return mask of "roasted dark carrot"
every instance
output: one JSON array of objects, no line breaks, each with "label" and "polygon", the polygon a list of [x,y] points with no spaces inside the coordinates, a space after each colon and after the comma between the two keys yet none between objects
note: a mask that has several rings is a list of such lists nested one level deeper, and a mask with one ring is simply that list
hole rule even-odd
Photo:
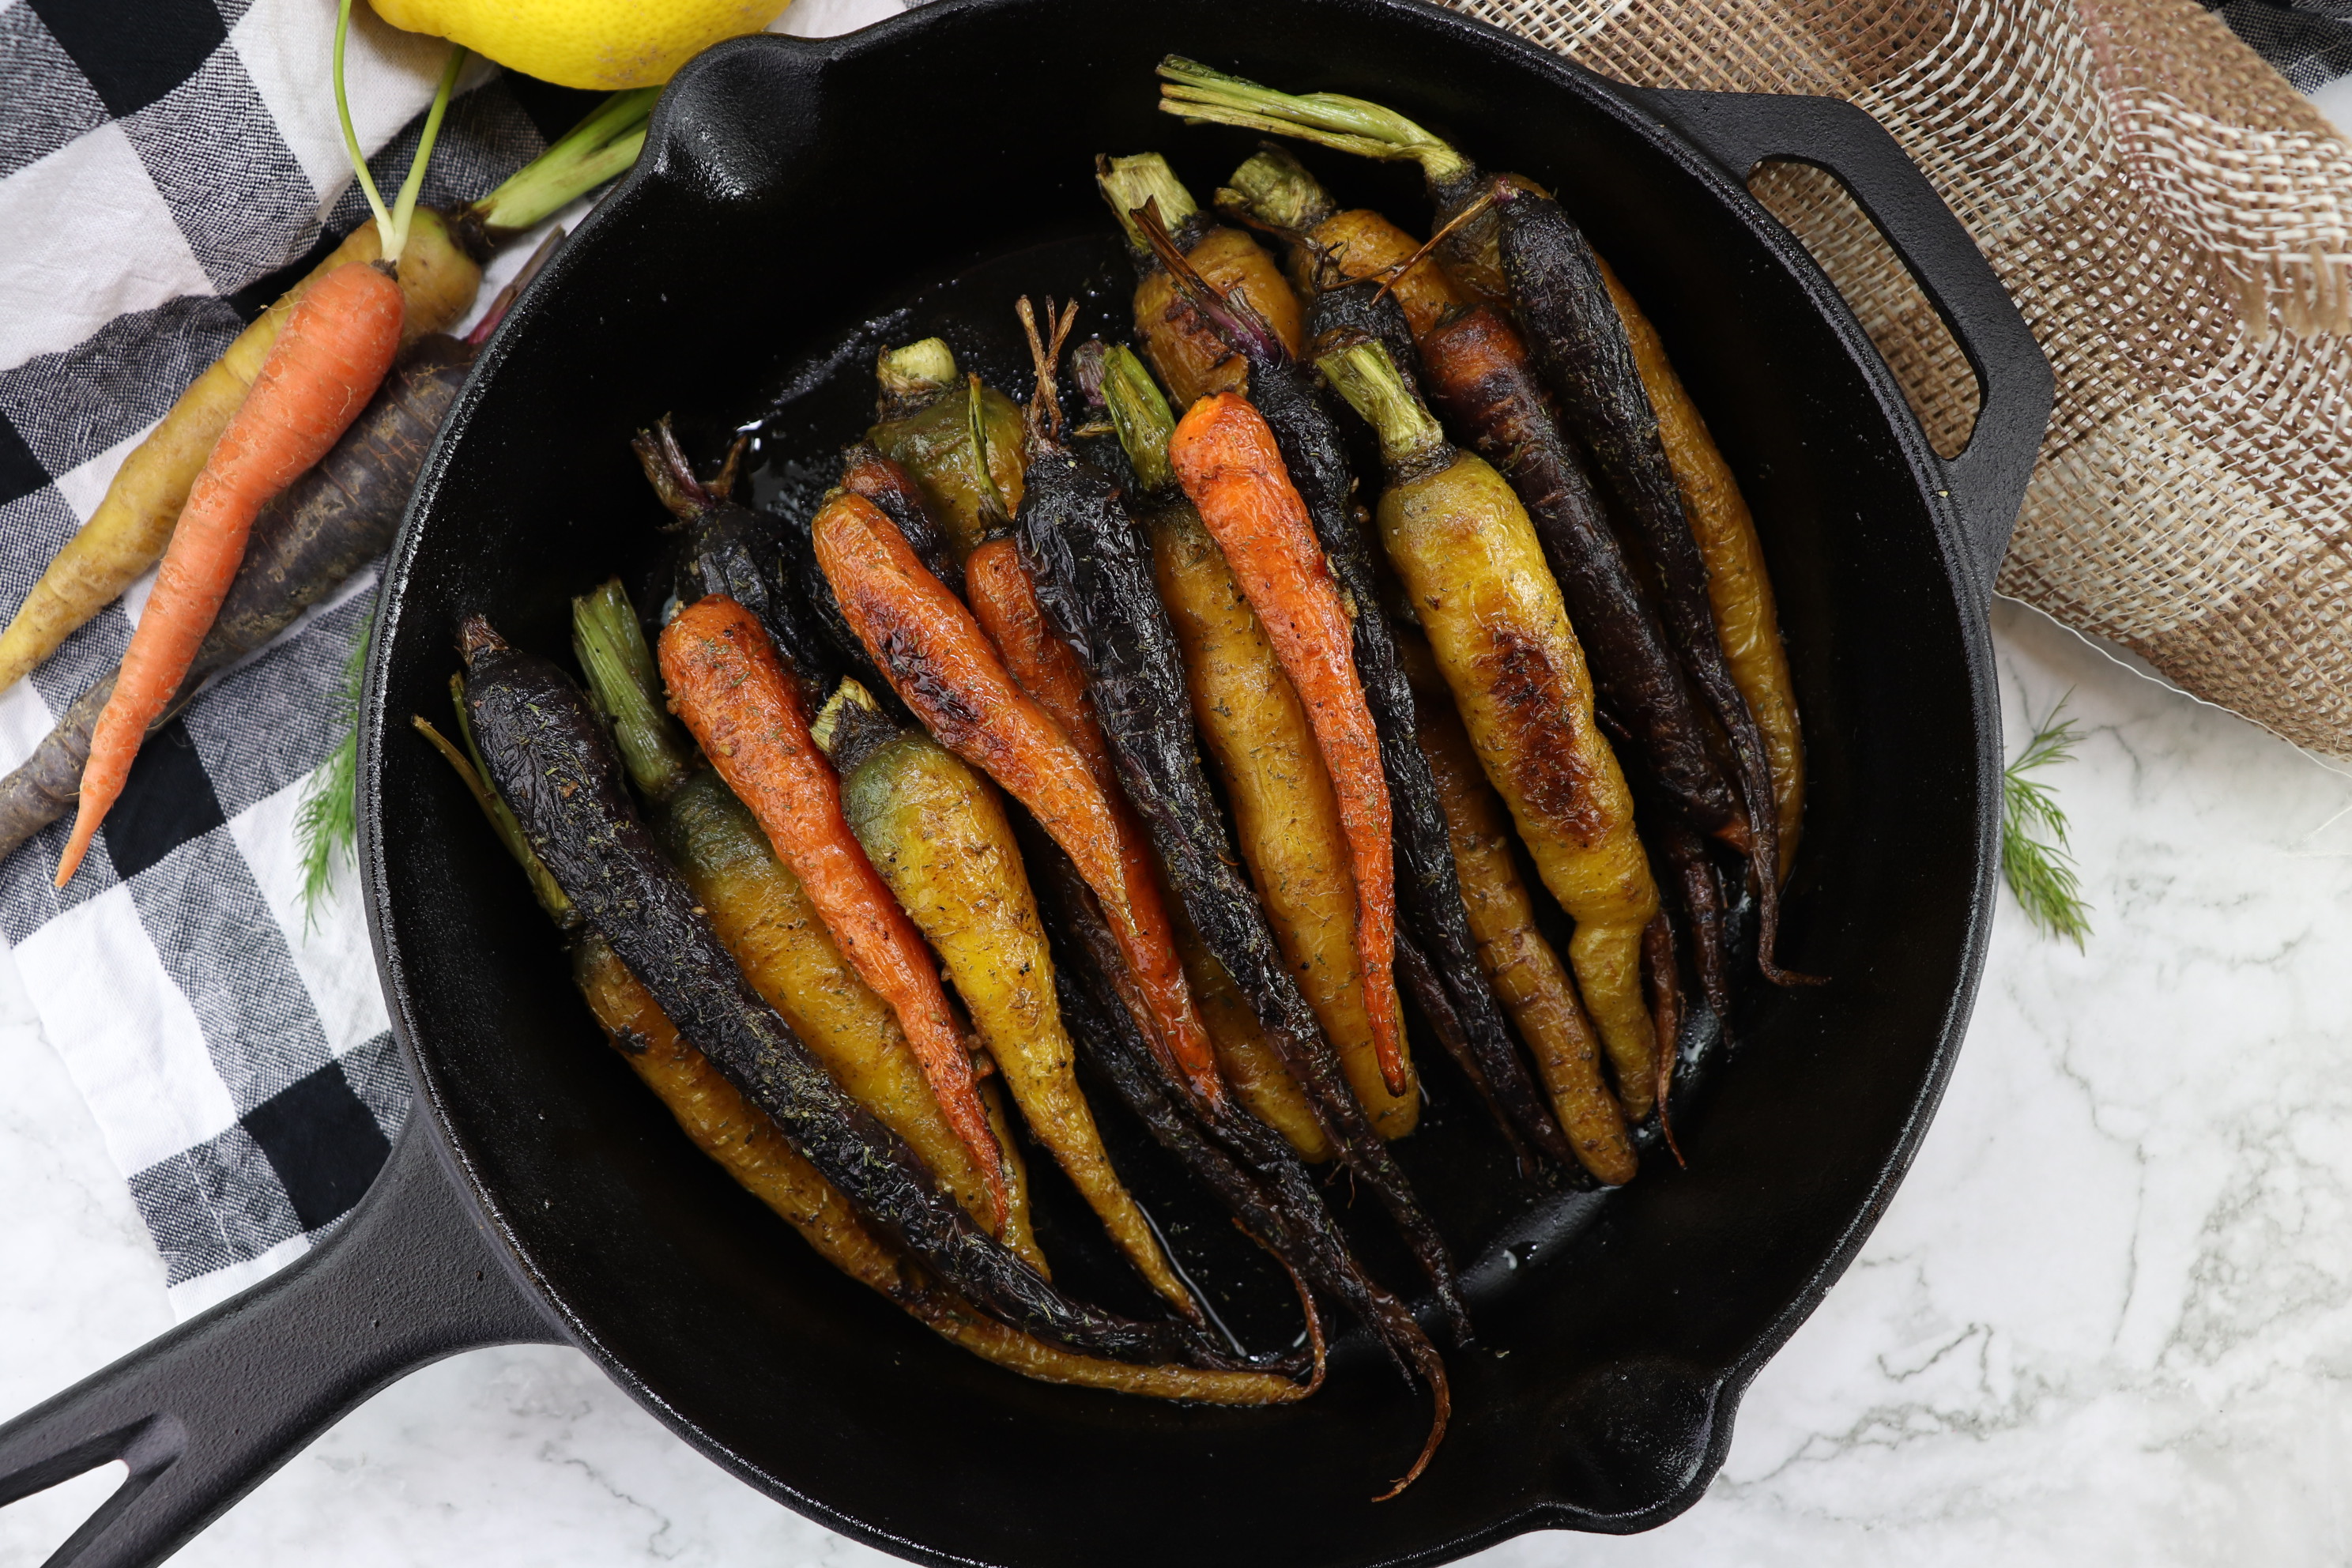
[{"label": "roasted dark carrot", "polygon": [[1393,979],[1394,875],[1390,805],[1375,731],[1351,656],[1352,628],[1301,500],[1291,485],[1272,432],[1251,404],[1229,392],[1202,399],[1183,416],[1170,442],[1169,454],[1180,483],[1224,554],[1305,707],[1337,797],[1357,888],[1356,946],[1383,1079],[1393,1095],[1404,1095],[1409,1083],[1399,1005]]},{"label": "roasted dark carrot", "polygon": [[1300,305],[1273,259],[1247,232],[1216,224],[1213,215],[1202,212],[1160,153],[1145,154],[1097,160],[1097,185],[1127,235],[1139,279],[1131,305],[1145,354],[1181,405],[1215,391],[1239,391],[1246,384],[1250,368],[1233,345],[1196,315],[1161,268],[1152,246],[1133,215],[1153,205],[1181,254],[1220,296],[1229,296],[1245,304],[1295,356],[1304,346]]},{"label": "roasted dark carrot", "polygon": [[1243,1364],[1186,1324],[1134,1322],[1071,1299],[989,1236],[939,1188],[921,1161],[833,1080],[818,1059],[751,986],[631,805],[620,766],[587,700],[549,661],[512,649],[478,616],[461,627],[467,713],[493,787],[505,799],[546,876],[605,941],[687,1038],[775,1123],[788,1143],[873,1223],[977,1307],[1000,1321],[1085,1352],[1123,1360],[1241,1371]]},{"label": "roasted dark carrot", "polygon": [[843,816],[837,778],[811,737],[799,698],[758,620],[735,601],[714,595],[679,611],[661,635],[658,659],[672,706],[734,794],[750,808],[776,850],[799,878],[845,957],[897,1016],[945,1115],[990,1185],[993,1224],[999,1223],[1009,1203],[1002,1159],[978,1094],[964,1035],[939,980],[936,961],[871,864]]},{"label": "roasted dark carrot", "polygon": [[674,1117],[692,1143],[797,1231],[822,1258],[951,1342],[998,1365],[1040,1381],[1201,1403],[1250,1405],[1293,1402],[1316,1391],[1320,1376],[1304,1384],[1272,1372],[1225,1372],[1170,1365],[1141,1365],[1080,1355],[1019,1331],[977,1312],[865,1223],[852,1205],[782,1137],[772,1121],[687,1040],[601,935],[586,928],[525,843],[503,803],[491,795],[467,757],[421,717],[412,724],[450,762],[509,849],[524,867],[551,919],[566,934],[574,980],[608,1041]]},{"label": "roasted dark carrot", "polygon": [[1076,458],[1059,440],[1055,353],[1042,341],[1026,300],[1021,305],[1039,376],[1029,421],[1029,464],[1017,530],[1047,616],[1087,668],[1090,693],[1129,799],[1143,818],[1174,890],[1204,944],[1247,1001],[1268,1042],[1304,1092],[1343,1163],[1386,1206],[1430,1279],[1460,1341],[1470,1337],[1449,1252],[1388,1148],[1349,1089],[1344,1072],[1285,962],[1256,897],[1242,876],[1200,758],[1179,647],[1154,586],[1148,552],[1115,484]]},{"label": "roasted dark carrot", "polygon": [[1705,562],[1710,604],[1729,670],[1760,731],[1770,769],[1779,833],[1779,875],[1786,881],[1802,830],[1804,749],[1792,682],[1760,540],[1735,477],[1715,444],[1703,418],[1665,354],[1656,330],[1602,258],[1601,272],[1624,326],[1639,374],[1656,416],[1658,437],[1680,489],[1686,518]]},{"label": "roasted dark carrot", "polygon": [[374,265],[350,265],[319,280],[291,312],[251,392],[234,416],[191,490],[110,697],[93,731],[90,755],[84,768],[78,816],[55,878],[59,888],[68,881],[122,787],[144,735],[176,693],[211,627],[243,559],[248,534],[258,511],[328,453],[370,401],[397,351],[404,302],[397,284]]},{"label": "roasted dark carrot", "polygon": [[1162,1048],[1202,1098],[1220,1100],[1225,1093],[1210,1043],[1192,999],[1149,861],[1121,836],[1104,792],[1077,748],[1051,715],[1015,684],[971,613],[919,561],[887,517],[865,500],[841,491],[821,509],[814,528],[818,557],[851,625],[899,696],[947,748],[978,766],[1031,810],[1075,861],[1105,904],[1137,982],[1148,997]]},{"label": "roasted dark carrot", "polygon": [[1538,192],[1497,181],[1495,192],[1502,218],[1499,253],[1516,309],[1528,328],[1530,347],[1549,385],[1643,547],[1664,622],[1697,691],[1731,743],[1746,807],[1748,855],[1759,890],[1759,971],[1774,984],[1807,984],[1811,978],[1782,971],[1776,959],[1780,900],[1779,816],[1769,754],[1759,728],[1730,669],[1710,598],[1707,565],[1683,505],[1681,489],[1660,439],[1657,416],[1638,372],[1623,320],[1611,300],[1595,252],[1559,204]]},{"label": "roasted dark carrot", "polygon": [[1320,361],[1328,377],[1378,430],[1391,474],[1377,514],[1383,542],[1478,752],[1481,766],[1506,803],[1549,889],[1577,925],[1569,953],[1589,1010],[1611,1057],[1629,1116],[1643,1114],[1658,1058],[1641,974],[1642,935],[1658,910],[1657,893],[1633,819],[1633,801],[1613,753],[1599,728],[1584,658],[1525,511],[1501,477],[1480,458],[1450,447],[1429,413],[1404,389],[1378,344],[1363,342]]}]

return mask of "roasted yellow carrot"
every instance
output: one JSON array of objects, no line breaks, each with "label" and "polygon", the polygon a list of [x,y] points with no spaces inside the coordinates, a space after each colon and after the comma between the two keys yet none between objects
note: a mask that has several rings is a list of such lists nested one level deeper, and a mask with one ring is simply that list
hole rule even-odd
[{"label": "roasted yellow carrot", "polygon": [[1646,1111],[1648,1101],[1637,1086],[1654,1084],[1658,1055],[1641,973],[1643,931],[1658,911],[1657,891],[1633,825],[1632,798],[1613,752],[1598,728],[1585,660],[1527,513],[1505,480],[1481,458],[1453,447],[1376,344],[1364,342],[1318,361],[1334,385],[1377,428],[1391,479],[1377,510],[1383,542],[1490,782],[1506,801],[1545,883],[1576,925],[1569,954],[1589,1012],[1599,1029],[1629,1115]]},{"label": "roasted yellow carrot", "polygon": [[1190,505],[1178,501],[1146,513],[1157,583],[1181,647],[1194,717],[1225,787],[1241,847],[1283,953],[1342,1062],[1351,1088],[1382,1136],[1393,1139],[1412,1131],[1420,1117],[1419,1086],[1409,1078],[1404,1094],[1391,1092],[1378,1059],[1355,944],[1356,888],[1339,806],[1304,709],[1223,555]]},{"label": "roasted yellow carrot", "polygon": [[948,535],[950,552],[958,563],[1017,510],[1023,492],[1023,422],[1019,407],[1007,396],[959,375],[953,354],[942,339],[931,338],[880,353],[877,370],[882,389],[877,423],[867,431],[867,442],[917,477]]},{"label": "roasted yellow carrot", "polygon": [[881,875],[940,955],[1034,1136],[1050,1152],[1137,1270],[1180,1310],[1197,1319],[1200,1310],[1160,1249],[1146,1219],[1113,1169],[1075,1074],[1075,1054],[1055,1000],[1054,963],[1013,833],[993,792],[971,768],[920,731],[902,731],[855,681],[845,681],[817,721],[814,735],[843,772],[844,813]]},{"label": "roasted yellow carrot", "polygon": [[1151,203],[1190,263],[1219,294],[1244,300],[1270,326],[1295,357],[1304,351],[1304,321],[1298,300],[1272,258],[1247,232],[1216,224],[1197,205],[1159,153],[1097,159],[1097,184],[1128,237],[1139,279],[1133,300],[1133,312],[1147,357],[1181,407],[1213,392],[1243,390],[1247,381],[1247,363],[1184,305],[1167,272],[1159,265],[1133,214]]},{"label": "roasted yellow carrot", "polygon": [[1508,816],[1488,784],[1425,641],[1408,634],[1399,637],[1400,652],[1421,699],[1419,742],[1431,764],[1446,817],[1465,905],[1481,963],[1531,1053],[1561,1124],[1584,1167],[1604,1184],[1620,1184],[1632,1179],[1639,1166],[1622,1109],[1602,1078],[1600,1042],[1566,970],[1537,925],[1534,905],[1516,867]]},{"label": "roasted yellow carrot", "polygon": [[1685,511],[1706,565],[1710,603],[1729,670],[1758,724],[1769,759],[1778,825],[1778,874],[1786,880],[1802,828],[1804,749],[1790,668],[1777,616],[1773,589],[1751,513],[1703,419],[1666,355],[1657,331],[1604,260],[1601,271],[1625,327],[1640,377],[1656,415],[1660,439],[1683,498]]}]

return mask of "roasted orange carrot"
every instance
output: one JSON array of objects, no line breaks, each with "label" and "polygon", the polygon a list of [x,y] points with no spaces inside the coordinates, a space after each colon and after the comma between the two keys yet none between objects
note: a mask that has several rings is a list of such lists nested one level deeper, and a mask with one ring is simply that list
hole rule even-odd
[{"label": "roasted orange carrot", "polygon": [[992,1135],[961,1029],[939,978],[937,961],[870,862],[844,816],[837,777],[815,744],[791,682],[755,616],[730,598],[713,595],[678,612],[659,639],[659,661],[672,706],[730,789],[750,808],[782,859],[793,868],[843,953],[863,980],[893,1008],[945,1115],[989,1184],[996,1229],[1008,1207],[1003,1157]]},{"label": "roasted orange carrot", "polygon": [[1087,692],[1086,675],[1076,656],[1047,623],[1034,582],[1010,535],[987,542],[973,552],[967,563],[967,597],[974,616],[997,650],[1013,679],[1058,722],[1079,751],[1115,809],[1122,805],[1110,752]]},{"label": "roasted orange carrot", "polygon": [[1150,861],[1137,841],[1122,837],[1105,793],[1081,752],[1053,716],[1014,682],[973,616],[921,563],[887,516],[862,498],[841,491],[825,503],[813,524],[816,555],[847,619],[900,698],[948,748],[980,768],[1026,806],[1074,862],[1101,901],[1171,1062],[1205,1102],[1223,1105],[1225,1092],[1213,1051],[1191,995]]},{"label": "roasted orange carrot", "polygon": [[78,816],[56,875],[57,887],[67,885],[125,782],[150,724],[171,700],[209,630],[241,562],[250,528],[260,509],[325,456],[366,405],[389,369],[399,344],[404,307],[400,286],[374,264],[352,264],[320,278],[289,315],[248,396],[231,420],[189,494],[148,603],[121,664],[116,688],[97,724],[83,775]]},{"label": "roasted orange carrot", "polygon": [[1307,711],[1337,797],[1357,886],[1356,943],[1381,1074],[1391,1094],[1403,1096],[1410,1085],[1394,977],[1394,875],[1390,803],[1375,729],[1351,656],[1349,612],[1343,605],[1303,503],[1291,485],[1272,430],[1247,400],[1228,392],[1200,400],[1180,421],[1168,450],[1180,483],[1224,553]]}]

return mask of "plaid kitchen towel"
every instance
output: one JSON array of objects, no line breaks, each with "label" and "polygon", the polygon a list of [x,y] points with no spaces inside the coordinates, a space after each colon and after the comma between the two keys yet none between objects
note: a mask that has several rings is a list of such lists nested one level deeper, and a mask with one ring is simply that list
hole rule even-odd
[{"label": "plaid kitchen towel", "polygon": [[[409,1088],[390,1036],[352,873],[308,920],[294,824],[305,782],[338,742],[341,671],[372,606],[372,572],[217,681],[148,742],[82,871],[61,893],[48,885],[68,824],[56,824],[0,865],[0,926],[48,1037],[81,1089],[164,1259],[175,1310],[198,1310],[299,1255],[366,1190],[405,1113]],[[341,142],[329,69],[334,0],[0,0],[0,615],[10,614],[61,544],[89,517],[123,457],[237,331],[365,216]],[[491,189],[599,100],[476,66],[459,84],[424,191],[425,202],[457,205]],[[355,124],[383,190],[403,176],[448,46],[385,27],[356,5],[346,71]],[[20,764],[66,707],[121,658],[147,593],[142,582],[0,701],[0,773]],[[801,33],[837,32],[900,8],[897,0],[802,0],[778,26]],[[511,246],[486,277],[482,302],[520,262],[529,245]]]},{"label": "plaid kitchen towel", "polygon": [[[72,1071],[165,1259],[173,1304],[184,1314],[224,1297],[300,1253],[365,1191],[405,1112],[406,1099],[350,875],[312,922],[303,913],[293,822],[304,782],[336,742],[339,674],[370,603],[362,581],[223,678],[150,742],[84,870],[62,894],[47,886],[65,829],[58,824],[0,866],[0,924],[50,1040]],[[0,0],[0,612],[10,612],[58,547],[90,514],[124,454],[245,323],[362,218],[334,119],[328,68],[333,0]],[[425,199],[458,203],[489,189],[593,100],[477,69],[443,132]],[[446,47],[384,28],[359,6],[348,71],[358,131],[387,187],[400,177]],[[119,658],[145,596],[141,584],[0,701],[0,773],[20,763],[63,709]],[[2352,69],[2352,0],[2226,0],[2224,18],[2306,92]],[[897,9],[899,0],[801,0],[779,26],[803,34],[842,31]]]}]

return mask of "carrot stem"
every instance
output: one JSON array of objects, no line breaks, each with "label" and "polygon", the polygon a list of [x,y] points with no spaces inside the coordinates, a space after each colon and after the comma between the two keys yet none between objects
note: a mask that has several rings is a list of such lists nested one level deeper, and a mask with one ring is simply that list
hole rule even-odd
[{"label": "carrot stem", "polygon": [[442,74],[416,150],[393,210],[388,211],[369,168],[351,117],[345,78],[345,54],[352,0],[340,0],[332,47],[332,78],[339,121],[348,157],[378,226],[383,261],[396,266],[404,244],[424,177],[453,89],[468,53],[462,46],[454,48]]}]

